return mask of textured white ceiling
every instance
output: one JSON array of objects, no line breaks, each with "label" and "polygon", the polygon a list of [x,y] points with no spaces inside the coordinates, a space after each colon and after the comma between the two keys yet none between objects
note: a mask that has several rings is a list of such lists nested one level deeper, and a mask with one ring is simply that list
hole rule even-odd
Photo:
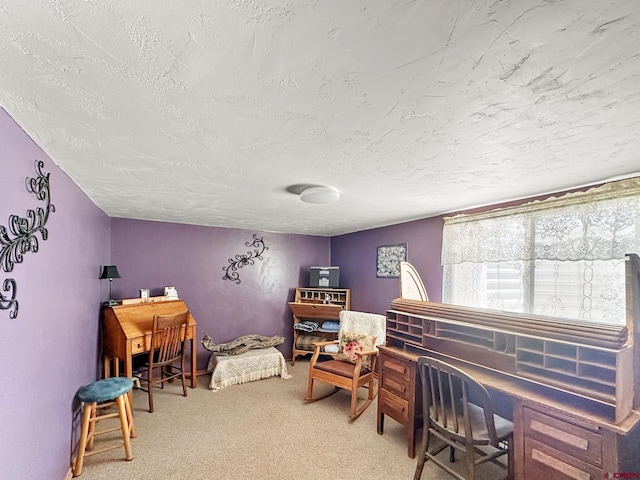
[{"label": "textured white ceiling", "polygon": [[[164,0],[1,0],[0,5],[0,104],[78,185],[110,216],[304,234],[335,235],[603,181],[616,176],[631,176],[640,170],[640,3],[636,0],[426,0],[422,1],[360,0],[226,0],[222,1]],[[331,205],[305,205],[295,193],[298,185],[327,184],[341,191],[341,201]]]}]

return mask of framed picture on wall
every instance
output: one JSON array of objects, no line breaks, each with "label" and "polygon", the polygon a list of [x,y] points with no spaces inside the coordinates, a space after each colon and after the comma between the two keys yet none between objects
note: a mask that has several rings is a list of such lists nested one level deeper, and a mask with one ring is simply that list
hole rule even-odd
[{"label": "framed picture on wall", "polygon": [[400,263],[407,260],[407,243],[402,243],[400,244],[381,246],[377,247],[377,259],[376,276],[379,278],[399,278],[400,274]]}]

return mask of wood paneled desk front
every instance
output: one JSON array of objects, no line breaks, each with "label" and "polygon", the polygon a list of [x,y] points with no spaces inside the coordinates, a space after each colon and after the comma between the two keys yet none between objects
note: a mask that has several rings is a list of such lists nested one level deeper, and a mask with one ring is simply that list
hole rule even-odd
[{"label": "wood paneled desk front", "polygon": [[640,415],[634,411],[622,422],[617,424],[581,402],[579,398],[548,392],[539,385],[531,385],[511,376],[434,352],[408,352],[399,347],[379,347],[380,390],[378,396],[377,429],[379,434],[383,434],[385,414],[390,416],[405,426],[407,441],[408,455],[413,458],[420,439],[418,435],[423,423],[420,381],[416,367],[416,360],[421,354],[435,356],[463,368],[488,388],[494,398],[494,403],[500,414],[514,420],[514,458],[516,479],[536,480],[557,479],[574,479],[592,480],[604,478],[617,472],[640,472],[640,460],[636,454],[640,444]]},{"label": "wood paneled desk front", "polygon": [[[131,379],[133,375],[133,356],[149,351],[153,318],[156,315],[169,315],[184,312],[188,310],[185,302],[179,299],[171,300],[159,300],[155,297],[149,300],[103,308],[103,333],[102,348],[105,377],[120,375],[119,360],[124,361],[124,375]],[[191,388],[196,388],[196,350],[194,341],[196,337],[196,321],[190,313],[189,318],[189,324],[186,334],[191,346],[190,351],[191,357],[190,368]]]}]

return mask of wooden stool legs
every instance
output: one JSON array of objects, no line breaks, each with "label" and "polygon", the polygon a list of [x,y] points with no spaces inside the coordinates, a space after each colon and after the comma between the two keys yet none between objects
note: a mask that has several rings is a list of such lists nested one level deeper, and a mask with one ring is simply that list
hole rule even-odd
[{"label": "wooden stool legs", "polygon": [[[83,416],[80,440],[75,464],[73,470],[73,477],[81,475],[84,459],[85,457],[107,451],[124,446],[127,461],[133,458],[130,438],[135,438],[136,434],[128,394],[124,393],[111,402],[98,404],[98,402],[84,403]],[[94,444],[95,436],[115,431],[120,429],[122,433],[123,442],[98,450],[92,451]],[[101,420],[119,417],[120,426],[96,432],[96,423]],[[113,406],[117,406],[118,412],[103,414],[97,412]]]}]

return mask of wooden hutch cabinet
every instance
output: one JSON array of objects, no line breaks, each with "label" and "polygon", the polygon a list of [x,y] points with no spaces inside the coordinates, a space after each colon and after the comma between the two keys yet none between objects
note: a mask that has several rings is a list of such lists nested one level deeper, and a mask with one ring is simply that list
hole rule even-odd
[{"label": "wooden hutch cabinet", "polygon": [[618,472],[640,472],[640,387],[638,362],[640,351],[637,347],[640,336],[640,261],[636,255],[629,255],[626,266],[627,325],[610,325],[449,305],[401,298],[393,300],[387,315],[387,342],[380,350],[379,364],[380,388],[378,398],[377,431],[383,433],[385,416],[390,416],[405,426],[407,433],[408,455],[414,457],[418,431],[422,428],[421,386],[415,360],[422,355],[434,356],[463,368],[486,386],[500,400],[495,402],[498,413],[513,420],[515,473],[517,479],[601,479]]},{"label": "wooden hutch cabinet", "polygon": [[306,320],[317,321],[320,325],[327,320],[338,321],[340,310],[350,310],[350,290],[335,288],[296,288],[295,302],[289,302],[289,306],[293,314],[293,326],[292,366],[297,356],[313,353],[313,344],[304,340],[313,337],[321,337],[325,340],[337,340],[337,332],[312,331],[308,332],[295,328],[295,325]]}]

